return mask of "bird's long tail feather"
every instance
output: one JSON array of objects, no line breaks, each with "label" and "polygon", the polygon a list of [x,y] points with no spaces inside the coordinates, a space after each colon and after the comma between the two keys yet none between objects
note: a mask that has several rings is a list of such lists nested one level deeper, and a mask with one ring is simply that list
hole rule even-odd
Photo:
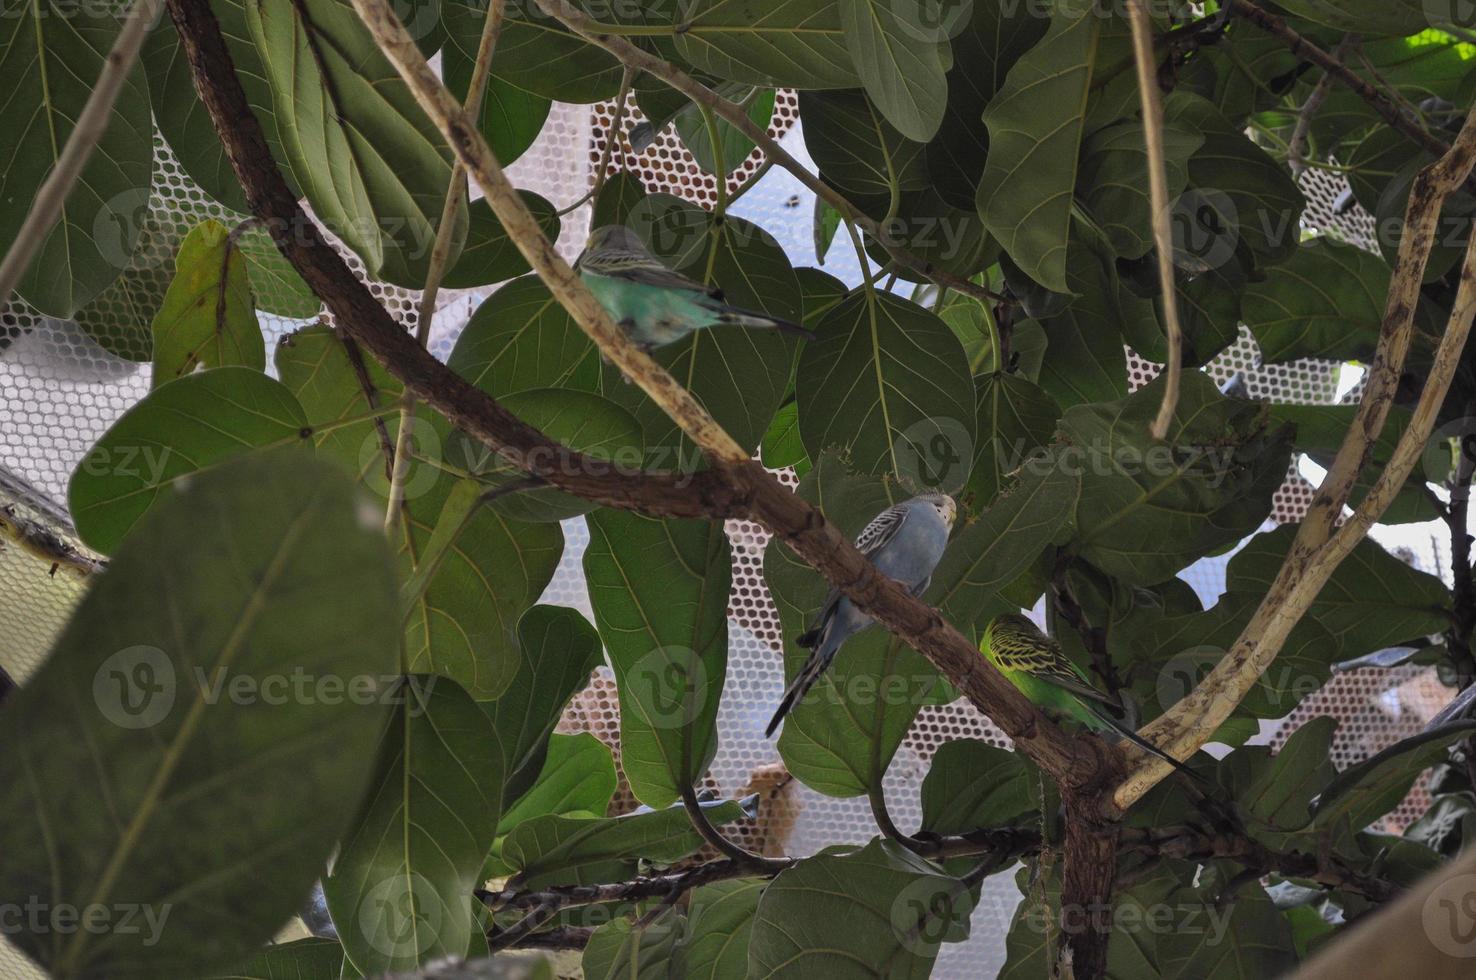
[{"label": "bird's long tail feather", "polygon": [[1202,784],[1208,784],[1208,779],[1189,768],[1181,762],[1139,735],[1128,725],[1111,716],[1105,709],[1098,709],[1094,706],[1094,714],[1115,732],[1123,738],[1144,751],[1168,763],[1177,770],[1193,778]]},{"label": "bird's long tail feather", "polygon": [[771,737],[786,716],[820,678],[833,660],[835,651],[823,642],[811,654],[800,671],[789,685],[765,730],[765,737]]},{"label": "bird's long tail feather", "polygon": [[735,308],[729,308],[720,315],[720,322],[729,325],[759,328],[773,328],[785,333],[813,340],[815,336],[814,332],[796,323],[756,312]]}]

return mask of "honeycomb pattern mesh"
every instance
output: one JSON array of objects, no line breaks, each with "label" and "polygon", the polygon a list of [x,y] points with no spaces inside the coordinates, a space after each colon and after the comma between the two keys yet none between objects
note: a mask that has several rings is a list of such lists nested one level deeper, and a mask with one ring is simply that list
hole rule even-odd
[{"label": "honeycomb pattern mesh", "polygon": [[[32,520],[55,525],[46,505],[64,505],[69,473],[101,433],[148,390],[146,327],[172,272],[172,252],[188,229],[207,217],[231,224],[243,219],[209,200],[182,172],[166,144],[158,140],[153,191],[139,211],[145,244],[115,287],[76,323],[46,318],[16,300],[0,320],[0,491]],[[766,532],[747,521],[727,524],[733,548],[729,670],[720,724],[724,739],[708,783],[722,793],[763,792],[765,809],[758,825],[743,829],[744,844],[770,852],[808,853],[831,842],[867,840],[876,832],[865,801],[825,799],[786,778],[773,747],[754,722],[776,700],[783,687],[778,617],[760,575]],[[1406,668],[1339,675],[1284,722],[1263,726],[1262,739],[1277,745],[1306,718],[1329,713],[1343,720],[1332,758],[1344,767],[1417,730],[1451,696],[1426,669]],[[0,663],[21,682],[40,662],[82,591],[81,578],[6,546],[0,548]],[[586,193],[611,126],[613,104],[556,107],[535,146],[509,169],[515,182],[565,208]],[[816,257],[810,227],[813,197],[793,176],[775,167],[733,205],[732,213],[757,222],[778,239],[798,266],[825,260],[827,270],[854,284],[860,271],[849,248]],[[918,790],[933,752],[946,740],[972,736],[1007,745],[999,730],[963,702],[923,709],[886,776],[887,796],[896,821],[906,830],[919,820]],[[1262,366],[1253,339],[1245,333],[1209,366],[1217,382],[1241,374],[1252,397],[1324,405],[1338,400],[1342,366],[1324,361]],[[934,974],[942,978],[991,976],[1003,960],[1003,936],[1018,897],[1009,875],[988,880],[969,942],[945,947]],[[638,174],[650,191],[665,191],[709,207],[715,202],[715,187],[669,127],[639,155],[622,143],[613,164]],[[1346,184],[1314,169],[1302,181],[1309,202],[1304,224],[1371,249],[1373,221],[1365,212],[1337,210]],[[590,731],[618,747],[618,718],[613,683],[604,667],[571,706],[561,727],[566,731]],[[590,611],[580,563],[589,536],[582,520],[566,522],[567,552],[543,600]],[[444,358],[486,289],[443,292],[431,336],[431,351]],[[1407,551],[1414,565],[1450,578],[1434,530],[1380,528],[1376,536]],[[797,127],[796,98],[781,92],[769,128],[800,161],[810,160]],[[1275,499],[1274,521],[1296,521],[1304,511],[1313,488],[1293,467]],[[1224,589],[1224,559],[1201,561],[1183,575],[1210,603]],[[415,325],[417,293],[370,282],[373,292],[408,329]],[[587,231],[587,208],[566,215],[558,248],[572,259]],[[307,321],[262,315],[269,344]],[[1420,813],[1424,798],[1418,787],[1389,821],[1396,829]],[[0,941],[0,979],[30,975]],[[1130,381],[1136,388],[1159,369],[1129,352]],[[754,177],[760,161],[755,153],[729,178],[730,191]],[[632,100],[625,117],[627,128],[641,117]]]}]

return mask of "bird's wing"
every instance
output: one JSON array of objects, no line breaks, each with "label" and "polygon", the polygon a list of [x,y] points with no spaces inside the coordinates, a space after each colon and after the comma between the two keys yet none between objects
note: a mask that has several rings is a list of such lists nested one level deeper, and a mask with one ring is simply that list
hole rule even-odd
[{"label": "bird's wing", "polygon": [[[910,511],[902,504],[895,504],[882,512],[869,523],[860,533],[855,540],[855,546],[862,555],[870,559],[884,546],[894,538],[905,522]],[[821,612],[817,622],[823,625],[827,616],[841,596],[840,590],[832,587],[821,606]]]},{"label": "bird's wing", "polygon": [[665,289],[681,289],[712,295],[714,291],[694,280],[672,270],[649,254],[640,251],[605,247],[593,253],[587,252],[580,256],[577,265],[580,270],[592,274]]},{"label": "bird's wing", "polygon": [[991,645],[1001,666],[1007,669],[1023,672],[1052,684],[1078,696],[1120,709],[1120,703],[1094,687],[1064,654],[1055,640],[1043,634],[1037,638],[1017,638],[1012,635],[1002,637],[996,634]]}]

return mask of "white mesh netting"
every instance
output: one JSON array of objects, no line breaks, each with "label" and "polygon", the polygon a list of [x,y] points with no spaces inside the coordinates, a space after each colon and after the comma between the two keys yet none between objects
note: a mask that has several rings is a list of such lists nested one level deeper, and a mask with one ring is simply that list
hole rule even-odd
[{"label": "white mesh netting", "polygon": [[[71,470],[102,432],[149,389],[149,367],[117,356],[147,344],[150,303],[171,275],[173,249],[192,225],[210,216],[231,224],[241,219],[207,199],[180,170],[168,148],[159,140],[153,193],[144,214],[146,246],[86,325],[42,317],[18,301],[5,311],[0,338],[0,490],[21,518],[56,525]],[[723,742],[710,781],[725,794],[763,790],[765,812],[749,843],[803,855],[832,842],[868,840],[876,832],[866,801],[826,799],[784,778],[772,741],[764,738],[749,706],[774,704],[783,687],[778,619],[759,572],[766,535],[754,525],[734,521],[727,527],[734,547],[728,679],[720,727]],[[1261,738],[1277,743],[1307,716],[1329,713],[1343,719],[1333,758],[1342,767],[1418,730],[1450,695],[1427,669],[1341,673],[1283,723],[1265,725]],[[51,568],[16,547],[0,547],[0,663],[21,683],[43,656],[84,586],[81,576]],[[564,208],[586,193],[611,120],[612,106],[556,106],[537,144],[509,169],[516,182]],[[1331,403],[1347,396],[1358,371],[1325,361],[1261,366],[1254,341],[1244,335],[1208,369],[1219,382],[1241,373],[1252,397],[1284,402]],[[945,740],[977,736],[1004,745],[1000,732],[961,702],[923,710],[887,775],[887,794],[897,821],[905,830],[916,825],[918,788],[933,753]],[[811,228],[813,197],[794,177],[775,167],[735,204],[733,213],[757,222],[777,238],[797,265],[816,263]],[[1018,898],[1010,875],[989,878],[969,942],[944,948],[934,975],[942,978],[992,976],[1003,959],[1003,935]],[[614,161],[639,175],[646,185],[711,207],[715,197],[712,178],[702,173],[669,128],[638,156],[623,146]],[[1344,185],[1315,170],[1304,179],[1307,224],[1371,248],[1372,219],[1361,210],[1338,214],[1334,204]],[[618,742],[617,704],[607,670],[572,705],[563,725]],[[565,559],[543,600],[589,610],[580,561],[588,537],[582,520],[567,522]],[[1425,525],[1377,529],[1381,542],[1404,549],[1418,567],[1449,577],[1437,531]],[[443,292],[431,338],[432,351],[445,358],[465,321],[490,288]],[[771,129],[797,157],[807,161],[792,94],[781,92]],[[1313,488],[1294,468],[1276,499],[1276,521],[1298,520]],[[1198,563],[1183,575],[1209,604],[1223,591],[1225,557]],[[415,293],[373,283],[373,290],[408,328],[414,326]],[[587,208],[565,218],[559,249],[572,259],[587,231]],[[848,248],[837,248],[825,268],[850,283],[859,282],[857,259]],[[262,315],[269,342],[305,322]],[[29,975],[14,955],[0,948],[0,978]],[[1401,826],[1423,809],[1419,788],[1391,819]],[[1134,385],[1148,381],[1157,367],[1134,357],[1130,369]],[[735,187],[758,169],[755,155],[731,179]],[[626,126],[639,117],[632,103]]]}]

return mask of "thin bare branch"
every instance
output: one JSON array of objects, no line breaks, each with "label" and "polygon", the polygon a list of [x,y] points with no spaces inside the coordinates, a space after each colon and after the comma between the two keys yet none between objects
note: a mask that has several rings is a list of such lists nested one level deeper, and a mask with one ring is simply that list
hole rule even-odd
[{"label": "thin bare branch", "polygon": [[[1331,94],[1334,77],[1331,73],[1324,72],[1299,110],[1297,122],[1287,146],[1287,163],[1294,179],[1300,180],[1307,167],[1307,155],[1313,121]],[[1333,58],[1343,62],[1361,41],[1358,35],[1350,33],[1344,36],[1332,54]]]},{"label": "thin bare branch", "polygon": [[1161,291],[1161,305],[1167,337],[1167,359],[1162,403],[1150,430],[1155,440],[1166,438],[1176,410],[1181,386],[1183,341],[1178,309],[1163,130],[1163,110],[1157,75],[1152,22],[1142,0],[1129,0],[1128,4],[1133,38],[1134,58],[1141,105],[1146,150],[1152,221]]},{"label": "thin bare branch", "polygon": [[107,128],[108,119],[123,84],[135,62],[144,39],[162,7],[163,0],[136,0],[105,60],[103,68],[53,168],[37,193],[0,266],[0,307],[6,303],[59,218],[66,200]]}]

